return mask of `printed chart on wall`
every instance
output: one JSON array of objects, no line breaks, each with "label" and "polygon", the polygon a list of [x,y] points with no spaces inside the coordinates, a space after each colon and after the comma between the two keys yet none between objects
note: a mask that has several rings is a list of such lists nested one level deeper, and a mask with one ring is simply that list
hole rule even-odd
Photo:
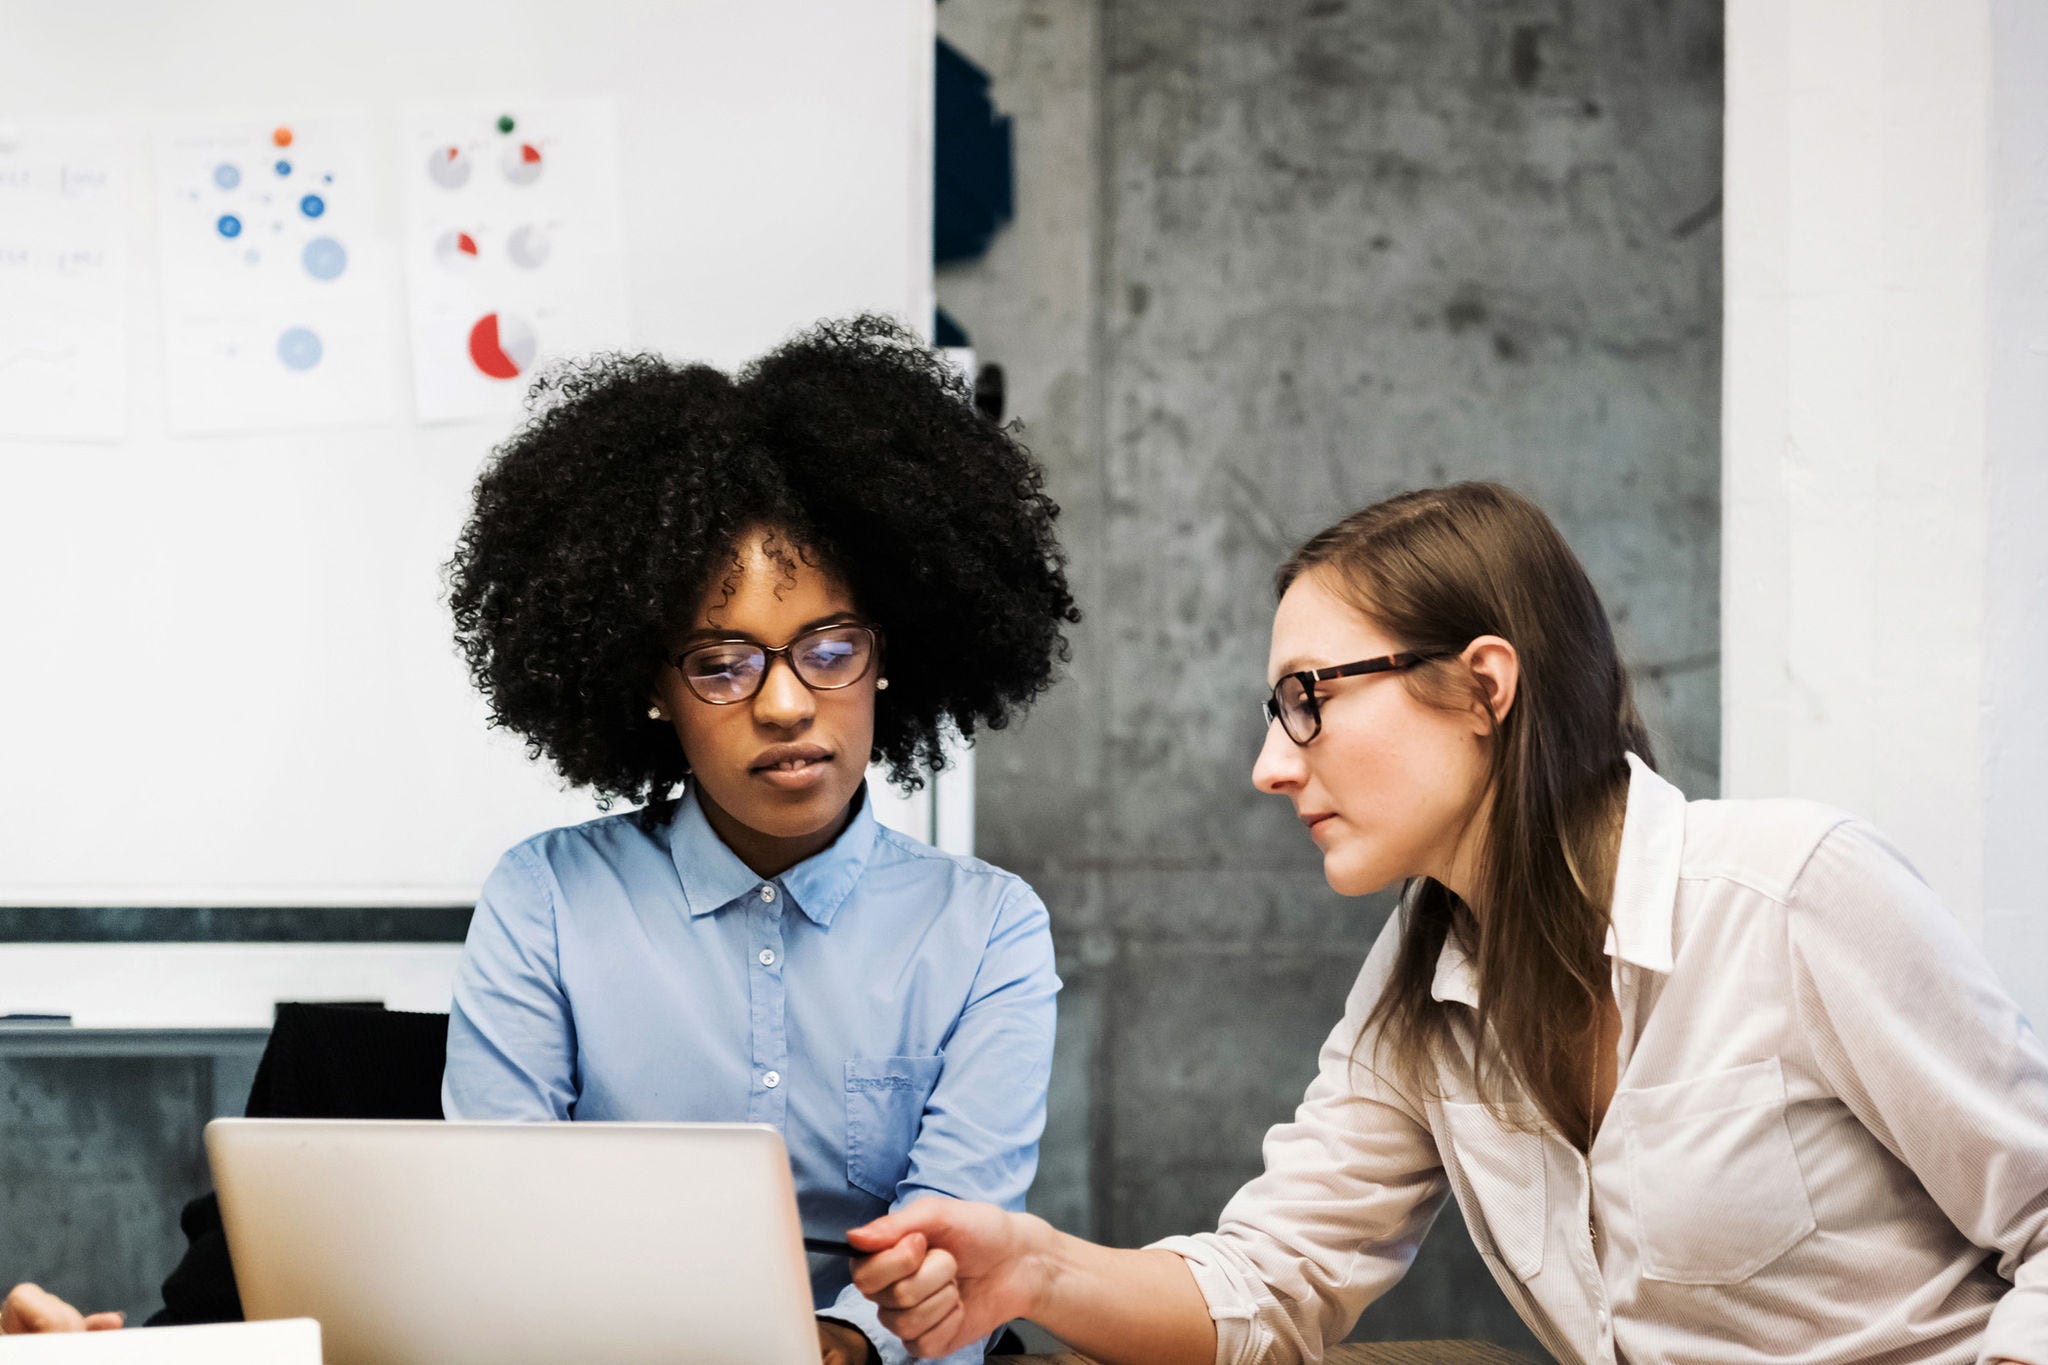
[{"label": "printed chart on wall", "polygon": [[0,439],[121,440],[126,434],[128,410],[127,341],[127,196],[130,165],[122,132],[110,124],[0,124],[0,308]]},{"label": "printed chart on wall", "polygon": [[422,422],[516,416],[537,363],[627,345],[615,107],[608,99],[413,110],[402,123],[400,180],[404,187],[415,395]]},{"label": "printed chart on wall", "polygon": [[176,435],[383,422],[396,413],[388,259],[373,239],[372,141],[366,116],[188,121],[160,127],[157,143],[159,230],[164,296],[168,426]]}]

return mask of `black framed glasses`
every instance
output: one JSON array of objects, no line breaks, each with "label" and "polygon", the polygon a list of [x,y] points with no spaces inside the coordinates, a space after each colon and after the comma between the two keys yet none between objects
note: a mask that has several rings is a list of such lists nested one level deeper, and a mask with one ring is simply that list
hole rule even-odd
[{"label": "black framed glasses", "polygon": [[760,691],[774,659],[783,658],[804,685],[814,691],[839,690],[861,681],[873,668],[881,647],[881,633],[876,627],[855,623],[824,625],[802,633],[784,646],[772,647],[744,638],[710,641],[692,646],[670,659],[691,692],[700,699],[718,706],[748,701]]},{"label": "black framed glasses", "polygon": [[1404,671],[1423,663],[1450,656],[1444,652],[1402,652],[1385,656],[1317,669],[1286,674],[1275,684],[1269,697],[1262,704],[1262,711],[1268,725],[1278,721],[1284,732],[1298,745],[1306,745],[1318,735],[1322,726],[1321,703],[1315,693],[1315,684],[1346,677]]}]

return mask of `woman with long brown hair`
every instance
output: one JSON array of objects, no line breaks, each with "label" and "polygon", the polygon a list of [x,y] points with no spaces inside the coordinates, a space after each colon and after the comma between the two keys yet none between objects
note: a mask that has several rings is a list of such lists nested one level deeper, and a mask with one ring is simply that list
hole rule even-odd
[{"label": "woman with long brown hair", "polygon": [[2048,1361],[2048,1054],[1965,935],[1901,856],[1864,823],[1797,801],[1692,802],[1658,776],[1603,609],[1580,564],[1540,510],[1501,486],[1467,484],[1407,494],[1359,512],[1309,540],[1280,571],[1269,668],[1268,732],[1253,781],[1296,807],[1337,892],[1360,895],[1404,881],[1403,902],[1368,957],[1297,1115],[1267,1135],[1264,1171],[1230,1202],[1217,1231],[1132,1251],[1095,1247],[1023,1214],[929,1199],[856,1230],[856,1283],[921,1357],[1027,1316],[1102,1362],[1314,1361],[1402,1276],[1447,1194],[1454,1196],[1495,1279],[1547,1348],[1564,1361]]}]

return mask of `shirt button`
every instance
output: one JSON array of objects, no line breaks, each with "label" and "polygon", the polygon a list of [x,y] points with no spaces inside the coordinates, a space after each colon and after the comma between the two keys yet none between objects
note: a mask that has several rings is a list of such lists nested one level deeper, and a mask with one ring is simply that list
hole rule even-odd
[{"label": "shirt button", "polygon": [[773,1089],[779,1086],[781,1078],[778,1071],[770,1070],[763,1075],[762,1082],[766,1088]]},{"label": "shirt button", "polygon": [[758,955],[758,961],[765,966],[772,966],[776,960],[776,955],[772,949],[763,948]]},{"label": "shirt button", "polygon": [[772,903],[776,898],[776,889],[771,885],[764,885],[760,888],[759,897],[765,903]]}]

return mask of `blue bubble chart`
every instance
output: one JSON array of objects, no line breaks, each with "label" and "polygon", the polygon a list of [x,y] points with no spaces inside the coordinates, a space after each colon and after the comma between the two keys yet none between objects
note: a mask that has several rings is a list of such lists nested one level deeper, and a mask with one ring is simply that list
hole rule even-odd
[{"label": "blue bubble chart", "polygon": [[318,237],[307,243],[301,254],[302,263],[309,274],[317,280],[327,281],[337,278],[345,271],[347,264],[347,254],[341,243],[330,237]]},{"label": "blue bubble chart", "polygon": [[324,212],[326,207],[324,199],[316,194],[308,194],[302,197],[299,206],[302,213],[308,218],[319,218]]},{"label": "blue bubble chart", "polygon": [[232,239],[239,236],[242,230],[242,224],[239,218],[232,214],[223,214],[217,219],[216,228],[221,237]]},{"label": "blue bubble chart", "polygon": [[212,174],[213,183],[222,190],[233,190],[239,186],[241,179],[239,169],[233,164],[224,162],[216,166]]},{"label": "blue bubble chart", "polygon": [[288,369],[304,372],[318,365],[323,355],[323,345],[317,334],[306,327],[292,327],[281,333],[277,345],[278,358]]},{"label": "blue bubble chart", "polygon": [[292,164],[287,160],[280,159],[275,164],[275,170],[277,175],[281,177],[290,175],[292,170]]}]

